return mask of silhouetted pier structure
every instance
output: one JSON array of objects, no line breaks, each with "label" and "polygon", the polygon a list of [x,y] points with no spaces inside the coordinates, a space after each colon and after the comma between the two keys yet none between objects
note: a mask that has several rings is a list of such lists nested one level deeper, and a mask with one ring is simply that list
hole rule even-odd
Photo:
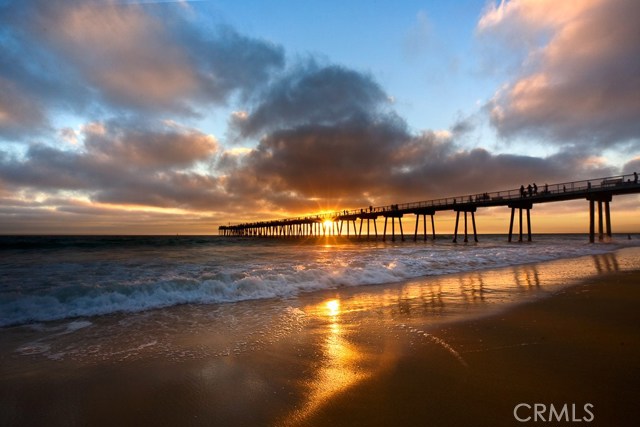
[{"label": "silhouetted pier structure", "polygon": [[[506,206],[511,209],[508,240],[512,242],[515,213],[518,209],[519,228],[518,241],[523,241],[523,211],[526,211],[527,240],[532,241],[531,218],[531,210],[535,204],[584,199],[589,202],[589,237],[591,242],[595,242],[595,204],[598,204],[598,230],[599,240],[603,240],[605,236],[611,237],[610,203],[615,195],[640,193],[638,173],[632,174],[538,186],[522,186],[518,189],[429,200],[416,202],[338,211],[308,216],[223,226],[219,226],[219,234],[227,236],[272,236],[277,237],[343,235],[343,228],[346,223],[346,236],[350,236],[350,224],[353,224],[353,236],[362,237],[363,227],[365,220],[367,224],[365,238],[371,236],[370,221],[373,221],[374,234],[378,237],[377,222],[378,217],[384,217],[383,241],[387,238],[388,223],[391,219],[391,240],[396,241],[395,224],[397,218],[401,240],[405,240],[402,219],[405,215],[416,215],[416,221],[413,239],[417,241],[420,218],[423,224],[423,239],[427,241],[427,215],[431,220],[431,234],[434,241],[436,236],[434,215],[441,211],[452,211],[456,213],[453,243],[457,241],[461,213],[464,213],[464,241],[468,242],[468,213],[471,217],[474,241],[478,242],[475,214],[479,208]],[[361,222],[357,228],[357,220]]]}]

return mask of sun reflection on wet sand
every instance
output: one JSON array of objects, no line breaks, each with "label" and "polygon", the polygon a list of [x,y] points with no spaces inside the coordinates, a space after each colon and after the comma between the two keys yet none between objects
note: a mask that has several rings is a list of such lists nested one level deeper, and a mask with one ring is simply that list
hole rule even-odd
[{"label": "sun reflection on wet sand", "polygon": [[288,420],[287,425],[295,425],[303,422],[333,397],[359,382],[371,376],[359,367],[364,358],[355,345],[349,342],[345,336],[345,329],[341,322],[341,301],[337,299],[330,299],[306,310],[320,320],[325,322],[324,332],[326,336],[322,345],[321,363],[316,376],[308,382],[309,392],[307,398],[300,409],[296,411]]}]

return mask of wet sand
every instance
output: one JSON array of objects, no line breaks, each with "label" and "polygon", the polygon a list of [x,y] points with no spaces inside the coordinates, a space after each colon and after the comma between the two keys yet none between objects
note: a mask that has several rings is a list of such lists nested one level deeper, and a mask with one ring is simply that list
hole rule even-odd
[{"label": "wet sand", "polygon": [[[154,339],[146,344],[131,340],[140,350],[105,360],[92,356],[90,345],[81,357],[44,357],[40,354],[16,355],[16,343],[23,342],[25,332],[19,328],[0,330],[2,357],[0,372],[0,426],[83,425],[96,426],[183,425],[206,426],[468,426],[571,425],[576,423],[517,422],[513,414],[516,404],[553,404],[557,410],[575,404],[575,418],[588,417],[583,405],[592,404],[593,422],[582,421],[578,425],[637,426],[640,390],[640,271],[620,269],[616,258],[609,255],[586,258],[594,271],[573,286],[549,286],[553,272],[570,261],[469,274],[453,275],[424,284],[413,283],[316,293],[288,301],[267,301],[228,306],[228,311],[242,306],[246,313],[263,313],[259,319],[231,311],[196,330],[177,325],[171,336],[149,329],[144,335]],[[515,305],[503,300],[509,296],[490,292],[494,281],[518,281],[517,289],[529,296],[524,303]],[[227,327],[220,319],[233,319],[232,324],[263,323],[265,332],[261,339],[248,340],[240,326]],[[122,323],[122,319],[96,319],[91,327],[60,337],[66,339],[92,342],[86,334],[103,322]],[[157,340],[172,339],[172,353],[159,354]],[[236,346],[226,353],[202,350],[226,345],[225,339]],[[472,320],[461,320],[460,311],[477,313]],[[521,406],[520,417],[533,416],[533,411]],[[465,295],[447,300],[453,288]],[[287,312],[286,323],[274,313]],[[175,308],[171,314],[196,308]],[[114,328],[97,330],[114,333]]]},{"label": "wet sand", "polygon": [[[331,425],[406,426],[430,425],[445,426],[508,426],[533,424],[544,425],[543,421],[522,423],[516,421],[513,412],[516,405],[542,403],[560,410],[564,404],[568,404],[569,418],[573,417],[571,404],[576,404],[575,419],[592,418],[583,410],[586,403],[592,404],[593,421],[578,424],[604,426],[637,426],[640,412],[640,271],[615,273],[591,279],[548,298],[515,307],[504,313],[479,320],[457,323],[424,331],[433,338],[403,346],[391,367],[330,401],[309,419],[307,425],[327,426]],[[517,415],[524,419],[535,414],[523,405]],[[443,343],[457,351],[459,358],[453,356]],[[546,425],[569,425],[573,424],[553,422]]]}]

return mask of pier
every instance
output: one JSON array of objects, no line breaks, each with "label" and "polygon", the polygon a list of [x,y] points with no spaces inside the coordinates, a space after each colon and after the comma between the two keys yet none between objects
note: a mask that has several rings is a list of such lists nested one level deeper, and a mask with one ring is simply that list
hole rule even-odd
[{"label": "pier", "polygon": [[[384,217],[383,240],[387,240],[390,222],[391,232],[389,236],[392,241],[396,240],[396,219],[402,241],[406,240],[401,219],[406,216],[414,215],[416,220],[413,241],[418,240],[419,228],[421,217],[423,227],[421,239],[428,241],[427,216],[430,216],[431,238],[436,240],[435,219],[436,212],[451,211],[456,213],[453,242],[457,242],[461,213],[463,217],[464,242],[469,242],[468,217],[471,219],[474,241],[478,241],[475,215],[478,209],[490,207],[508,207],[511,211],[508,233],[508,242],[512,241],[514,237],[513,229],[516,210],[518,211],[518,242],[524,241],[523,222],[523,211],[525,211],[527,228],[526,237],[527,241],[532,241],[531,211],[536,204],[558,202],[581,199],[588,202],[589,216],[589,242],[595,242],[596,204],[597,208],[598,239],[603,240],[612,235],[610,212],[613,196],[640,193],[639,175],[635,172],[631,174],[562,183],[522,186],[517,189],[444,198],[408,203],[345,210],[293,218],[280,219],[224,226],[220,226],[218,230],[220,235],[228,236],[275,237],[304,237],[333,235],[363,237],[363,227],[366,220],[365,238],[372,236],[370,222],[373,221],[374,236],[378,237],[377,221],[378,217]],[[351,234],[350,225],[354,226]]]}]

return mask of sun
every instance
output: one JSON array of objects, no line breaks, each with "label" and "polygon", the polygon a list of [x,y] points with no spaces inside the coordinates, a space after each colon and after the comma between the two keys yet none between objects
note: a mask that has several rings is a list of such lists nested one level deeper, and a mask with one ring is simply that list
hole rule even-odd
[{"label": "sun", "polygon": [[334,223],[333,221],[329,220],[325,220],[323,224],[325,228],[332,228],[332,227]]}]

